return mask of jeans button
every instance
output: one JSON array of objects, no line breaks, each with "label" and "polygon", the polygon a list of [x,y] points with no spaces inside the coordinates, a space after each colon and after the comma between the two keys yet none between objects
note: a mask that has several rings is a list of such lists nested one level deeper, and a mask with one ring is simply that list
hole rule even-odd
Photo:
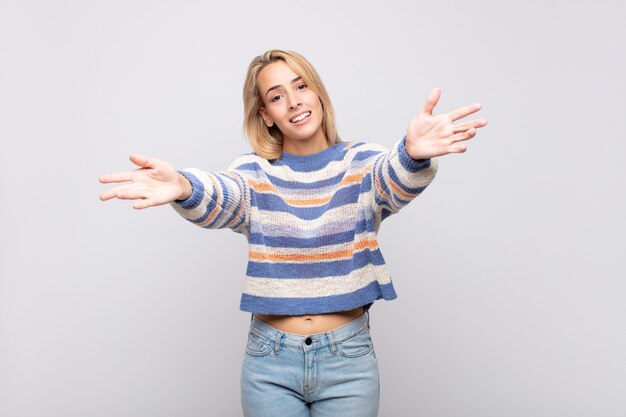
[{"label": "jeans button", "polygon": [[307,345],[311,345],[312,344],[312,340],[311,337],[307,337],[305,340],[305,344]]}]

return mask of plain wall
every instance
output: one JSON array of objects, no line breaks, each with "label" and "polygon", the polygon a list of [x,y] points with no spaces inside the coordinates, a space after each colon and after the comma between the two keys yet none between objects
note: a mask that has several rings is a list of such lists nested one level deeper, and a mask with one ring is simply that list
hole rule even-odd
[{"label": "plain wall", "polygon": [[127,154],[138,152],[169,160],[179,168],[194,166],[219,171],[249,148],[243,136],[241,88],[248,61],[269,48],[298,50],[316,66],[333,99],[342,138],[391,145],[400,137],[434,85],[443,89],[438,114],[478,100],[489,123],[470,143],[468,153],[441,157],[438,177],[418,199],[383,223],[378,238],[400,298],[392,302],[377,302],[372,309],[372,329],[382,377],[381,416],[499,417],[626,416],[626,269],[624,265],[626,150],[626,7],[621,1],[354,1],[276,2],[0,0],[0,416],[7,417],[239,416],[239,372],[250,315],[237,310],[248,256],[245,238],[228,230],[207,231],[183,221],[169,206],[135,212],[127,201],[99,202],[100,174],[131,169]]}]

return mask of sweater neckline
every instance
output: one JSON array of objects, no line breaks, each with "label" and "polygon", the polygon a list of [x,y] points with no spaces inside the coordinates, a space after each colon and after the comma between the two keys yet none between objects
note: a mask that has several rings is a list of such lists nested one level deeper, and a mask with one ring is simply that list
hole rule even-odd
[{"label": "sweater neckline", "polygon": [[281,161],[285,164],[291,167],[309,167],[327,163],[335,159],[336,156],[340,154],[343,147],[343,141],[330,146],[319,152],[307,155],[300,155],[289,153],[285,151],[282,151]]}]

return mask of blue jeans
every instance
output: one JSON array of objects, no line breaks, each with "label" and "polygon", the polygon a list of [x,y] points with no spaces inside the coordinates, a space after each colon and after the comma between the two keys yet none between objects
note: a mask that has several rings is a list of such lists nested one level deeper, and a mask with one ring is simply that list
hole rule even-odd
[{"label": "blue jeans", "polygon": [[366,313],[353,321],[329,332],[309,335],[301,335],[282,332],[255,317],[252,318],[245,356],[242,367],[241,388],[241,400],[245,417],[374,417],[378,415],[379,397],[379,381],[378,366],[369,331],[369,317]]}]

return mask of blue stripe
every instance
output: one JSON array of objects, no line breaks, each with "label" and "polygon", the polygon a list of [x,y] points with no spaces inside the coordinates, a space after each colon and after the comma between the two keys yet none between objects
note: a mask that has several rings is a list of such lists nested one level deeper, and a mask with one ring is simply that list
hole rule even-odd
[{"label": "blue stripe", "polygon": [[374,227],[372,221],[367,221],[369,220],[365,219],[361,221],[360,221],[356,224],[354,232],[357,234],[361,233],[365,231],[372,232],[374,232]]},{"label": "blue stripe", "polygon": [[418,187],[414,188],[408,187],[402,183],[397,174],[391,163],[390,163],[387,170],[390,177],[399,188],[408,193],[416,196],[422,192],[426,187]]},{"label": "blue stripe", "polygon": [[245,216],[241,216],[240,220],[234,224],[230,226],[229,227],[229,228],[234,229],[238,228],[245,220]]},{"label": "blue stripe", "polygon": [[[388,202],[388,199],[384,198],[381,193],[376,193],[376,203],[380,206],[386,205],[393,209],[400,208],[405,206],[411,201],[399,196],[398,194],[394,192],[385,180],[382,174],[382,166],[375,171],[380,183],[381,187],[385,192],[392,200]],[[417,193],[422,192],[425,187],[413,188],[409,188],[400,183],[398,178],[398,186],[402,189],[408,192],[410,192],[406,190],[422,190]],[[391,166],[391,164],[386,165],[393,171],[393,175],[397,179],[396,173]],[[386,217],[392,213],[388,213]]]},{"label": "blue stripe", "polygon": [[233,168],[236,170],[243,171],[262,171],[262,169],[260,165],[256,162],[247,162],[249,163],[244,163]]},{"label": "blue stripe", "polygon": [[355,253],[351,259],[330,261],[298,263],[280,262],[265,262],[249,261],[247,268],[247,275],[253,277],[276,278],[315,278],[346,275],[369,264],[376,265],[384,265],[384,260],[379,249],[371,250],[368,249]]},{"label": "blue stripe", "polygon": [[229,201],[232,200],[229,188],[226,184],[225,181],[232,180],[228,177],[224,178],[224,176],[219,174],[214,175],[214,176],[219,184],[220,189],[222,196],[222,207],[226,207]]},{"label": "blue stripe", "polygon": [[249,243],[252,244],[262,245],[268,247],[301,248],[313,248],[349,242],[353,241],[355,237],[353,230],[341,233],[333,234],[310,238],[305,238],[281,236],[269,236],[258,233],[251,233],[249,237]]},{"label": "blue stripe", "polygon": [[381,153],[380,151],[368,150],[366,151],[361,151],[356,154],[352,160],[353,161],[364,161],[369,159]]},{"label": "blue stripe", "polygon": [[[204,222],[209,216],[217,205],[217,193],[214,193],[208,204],[204,213],[199,218],[190,220],[193,223],[198,224]],[[209,229],[215,228],[216,223],[218,223],[220,218],[222,217],[223,209],[220,209],[212,221],[203,227]],[[224,194],[223,192],[224,188],[223,183],[219,177],[215,174],[211,174],[218,179],[223,196]]]},{"label": "blue stripe", "polygon": [[[217,218],[221,218],[229,213],[231,214],[224,224],[227,225],[236,218],[241,204],[244,193],[240,188],[239,183],[231,177],[219,175],[218,178],[222,187],[223,195],[223,201],[221,209],[219,213],[215,220],[217,222]],[[240,192],[240,198],[238,199],[231,195],[229,188],[226,185],[225,181],[230,181],[234,183],[234,187],[238,188]]]},{"label": "blue stripe", "polygon": [[317,189],[330,186],[339,184],[346,174],[346,172],[344,171],[333,177],[322,180],[316,181],[310,183],[306,183],[295,181],[284,180],[275,176],[266,173],[266,175],[269,180],[273,185],[285,188],[292,189]]},{"label": "blue stripe", "polygon": [[234,216],[238,212],[241,206],[245,206],[244,207],[241,212],[241,220],[232,226],[230,227],[233,229],[237,228],[240,225],[245,222],[246,218],[245,201],[246,196],[245,189],[242,189],[242,184],[244,188],[247,184],[246,180],[244,179],[242,175],[236,172],[232,173],[240,178],[240,182],[235,180],[236,185],[241,191],[240,197],[240,201],[236,202],[237,207],[234,211]]},{"label": "blue stripe", "polygon": [[368,144],[365,142],[355,142],[350,148],[345,151],[349,152],[353,150],[366,146]]},{"label": "blue stripe", "polygon": [[381,285],[375,281],[369,284],[365,287],[351,293],[338,295],[309,298],[284,298],[262,297],[246,294],[242,294],[240,308],[243,311],[260,314],[294,315],[313,314],[321,314],[341,311],[345,311],[370,304],[379,299],[392,300],[398,297],[397,296],[392,283]]},{"label": "blue stripe", "polygon": [[403,167],[408,171],[414,173],[423,169],[430,167],[431,163],[431,159],[422,159],[416,160],[412,158],[408,153],[406,149],[406,135],[398,144],[398,152],[399,160]]},{"label": "blue stripe", "polygon": [[175,202],[183,208],[188,210],[196,208],[202,201],[204,196],[204,186],[202,182],[194,175],[188,172],[182,171],[177,171],[182,175],[189,180],[192,186],[192,195],[185,200],[176,200]]},{"label": "blue stripe", "polygon": [[372,185],[372,181],[371,174],[370,176],[368,172],[367,175],[365,175],[361,184],[362,184],[361,192],[364,193],[368,193],[371,189]]},{"label": "blue stripe", "polygon": [[294,236],[275,236],[265,235],[261,233],[250,233],[249,238],[249,243],[259,245],[270,247],[305,248],[313,248],[349,242],[354,240],[355,236],[366,231],[373,232],[374,230],[372,225],[364,219],[357,222],[354,229],[340,233],[318,236],[309,238],[305,238]]},{"label": "blue stripe", "polygon": [[[216,196],[217,198],[216,194],[213,194],[210,199],[205,211],[203,215],[197,219],[191,220],[194,223],[201,223],[205,221],[209,216],[210,214],[217,205]],[[207,225],[206,228],[210,228],[210,225]]]},{"label": "blue stripe", "polygon": [[[242,223],[240,221],[230,226],[226,226],[228,225],[237,217],[239,210],[239,206],[237,205],[230,205],[232,206],[228,208],[233,210],[231,215],[228,219],[224,224],[224,227],[228,227],[233,228]],[[225,210],[222,210],[219,217],[223,217],[223,214],[225,214],[229,212]]]},{"label": "blue stripe", "polygon": [[384,210],[388,208],[390,210],[392,210],[392,207],[390,203],[386,201],[382,200],[378,202],[378,205],[377,210]]},{"label": "blue stripe", "polygon": [[[381,189],[388,195],[392,194],[390,193],[386,183],[382,174],[382,167],[383,163],[377,160],[374,169],[374,174],[378,180],[380,184]],[[382,201],[383,202],[387,201],[376,187],[376,203],[380,205]],[[385,157],[380,157],[383,158]]]},{"label": "blue stripe", "polygon": [[[204,227],[208,229],[212,229],[216,228],[216,225],[219,221],[221,217],[221,215],[223,211],[220,208],[214,218],[214,219],[205,226]],[[209,212],[207,210],[207,216]]]},{"label": "blue stripe", "polygon": [[311,220],[316,219],[323,215],[328,210],[357,202],[360,194],[360,184],[355,184],[350,186],[342,188],[335,193],[329,202],[321,206],[305,207],[297,207],[289,205],[281,198],[274,194],[258,193],[251,189],[251,204],[261,210],[283,212],[290,213],[299,218],[305,220]]},{"label": "blue stripe", "polygon": [[343,161],[346,152],[344,150],[346,142],[340,142],[325,149],[317,153],[309,155],[298,155],[287,153],[283,151],[281,159],[273,162],[272,165],[277,166],[287,166],[294,171],[299,172],[313,172],[322,170],[329,164],[334,161]]}]

